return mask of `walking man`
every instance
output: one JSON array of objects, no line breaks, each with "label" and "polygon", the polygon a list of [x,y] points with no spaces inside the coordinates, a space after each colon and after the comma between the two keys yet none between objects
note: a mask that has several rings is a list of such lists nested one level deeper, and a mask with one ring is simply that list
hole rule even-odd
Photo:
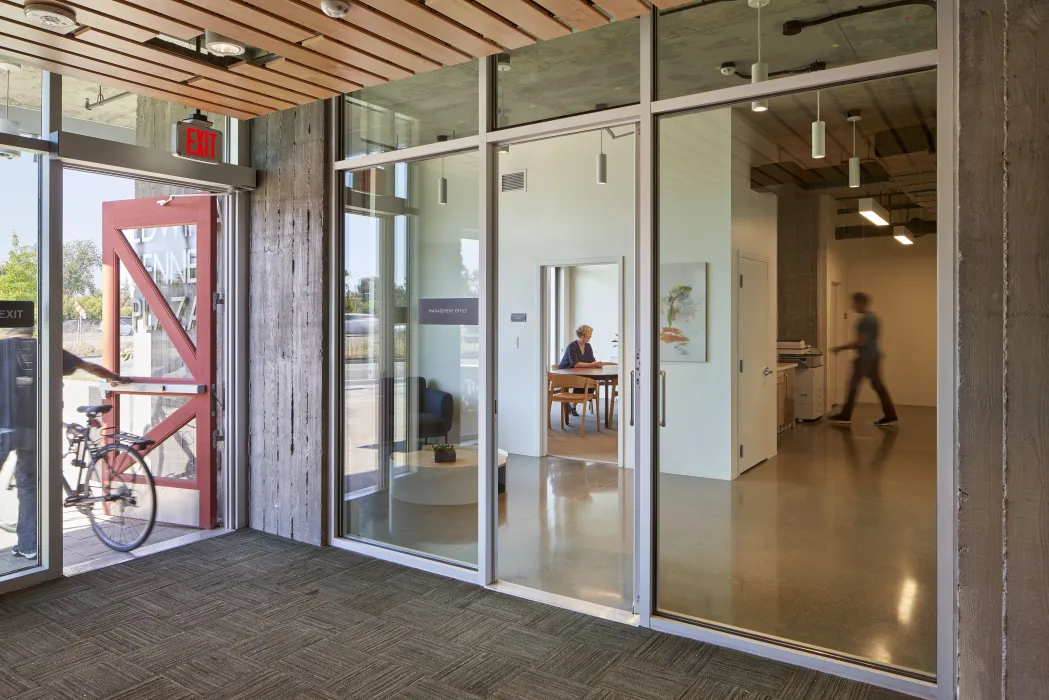
[{"label": "walking man", "polygon": [[858,292],[852,295],[854,308],[861,316],[857,326],[857,338],[853,342],[831,349],[836,354],[845,350],[856,350],[856,357],[854,361],[846,402],[841,412],[828,418],[833,422],[846,425],[850,424],[859,385],[864,378],[869,379],[872,387],[880,399],[884,416],[874,424],[881,427],[897,424],[898,419],[895,407],[880,376],[879,320],[875,314],[870,311],[871,298],[866,293]]}]

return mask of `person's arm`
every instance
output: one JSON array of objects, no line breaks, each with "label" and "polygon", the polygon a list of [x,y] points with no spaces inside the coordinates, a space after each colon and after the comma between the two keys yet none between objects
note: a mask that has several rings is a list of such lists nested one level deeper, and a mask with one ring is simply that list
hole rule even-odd
[{"label": "person's arm", "polygon": [[114,383],[127,383],[128,381],[125,377],[113,372],[98,364],[86,361],[76,357],[75,368],[82,370],[92,375]]},{"label": "person's arm", "polygon": [[578,361],[575,366],[579,368],[603,368],[603,363],[594,359],[592,347],[588,342],[584,351],[581,355],[581,360],[587,357],[591,357],[591,361]]},{"label": "person's arm", "polygon": [[832,348],[832,352],[836,354],[842,351],[851,350],[856,350],[867,344],[868,340],[864,334],[859,333],[856,340],[850,343]]}]

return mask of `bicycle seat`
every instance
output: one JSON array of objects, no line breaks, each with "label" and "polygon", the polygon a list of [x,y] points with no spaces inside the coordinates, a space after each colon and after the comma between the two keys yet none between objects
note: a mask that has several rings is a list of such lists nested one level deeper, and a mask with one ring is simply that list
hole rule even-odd
[{"label": "bicycle seat", "polygon": [[113,406],[110,404],[105,404],[101,405],[97,405],[81,406],[77,408],[78,412],[88,415],[103,415],[112,410]]}]

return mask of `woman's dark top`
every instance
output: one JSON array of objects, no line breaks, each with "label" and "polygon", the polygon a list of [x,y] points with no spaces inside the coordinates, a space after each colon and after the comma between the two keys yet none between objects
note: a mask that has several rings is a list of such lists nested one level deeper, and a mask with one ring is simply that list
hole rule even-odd
[{"label": "woman's dark top", "polygon": [[580,362],[592,363],[596,361],[591,344],[586,342],[584,349],[580,349],[578,342],[572,341],[566,348],[563,356],[558,366],[558,369],[566,369],[573,368]]}]

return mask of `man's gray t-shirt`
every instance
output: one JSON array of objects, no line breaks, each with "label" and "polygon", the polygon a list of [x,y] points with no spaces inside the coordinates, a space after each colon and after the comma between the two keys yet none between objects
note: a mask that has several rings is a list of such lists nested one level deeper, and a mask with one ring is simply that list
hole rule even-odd
[{"label": "man's gray t-shirt", "polygon": [[865,342],[858,348],[858,358],[862,360],[876,360],[880,358],[880,353],[878,345],[879,326],[879,322],[876,316],[872,313],[864,313],[857,325],[857,333],[864,338]]}]

